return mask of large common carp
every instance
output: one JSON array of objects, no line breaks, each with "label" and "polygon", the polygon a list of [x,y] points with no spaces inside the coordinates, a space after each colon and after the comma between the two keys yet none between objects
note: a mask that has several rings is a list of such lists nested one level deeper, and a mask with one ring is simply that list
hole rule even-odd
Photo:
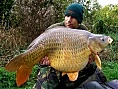
[{"label": "large common carp", "polygon": [[78,75],[78,71],[82,70],[87,64],[89,60],[89,56],[92,55],[94,56],[97,66],[101,69],[101,62],[97,54],[97,53],[102,51],[106,46],[112,42],[112,39],[108,36],[100,35],[98,34],[94,34],[84,30],[73,29],[64,27],[57,27],[55,28],[54,28],[47,30],[38,37],[30,44],[28,48],[25,52],[20,54],[16,56],[7,64],[5,68],[9,71],[16,71],[16,81],[18,86],[19,86],[25,82],[26,82],[35,64],[39,63],[39,62],[43,57],[48,56],[50,62],[50,66],[54,68],[59,71],[63,72],[63,76],[65,74],[69,75],[68,76],[71,81],[75,81],[77,79]]}]

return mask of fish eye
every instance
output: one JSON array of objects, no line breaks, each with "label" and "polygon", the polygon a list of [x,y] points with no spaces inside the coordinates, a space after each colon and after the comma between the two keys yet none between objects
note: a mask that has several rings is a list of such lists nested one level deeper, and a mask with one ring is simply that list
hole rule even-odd
[{"label": "fish eye", "polygon": [[101,41],[105,41],[105,39],[103,38],[101,38]]}]

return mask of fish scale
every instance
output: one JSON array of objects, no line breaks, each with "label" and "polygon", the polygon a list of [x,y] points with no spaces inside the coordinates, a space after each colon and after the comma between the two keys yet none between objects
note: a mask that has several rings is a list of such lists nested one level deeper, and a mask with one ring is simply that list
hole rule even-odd
[{"label": "fish scale", "polygon": [[[57,70],[62,72],[62,76],[65,74],[67,74],[70,80],[70,81],[74,81],[77,79],[78,75],[78,71],[82,70],[87,64],[89,60],[89,56],[92,55],[94,56],[95,60],[96,63],[99,68],[101,68],[101,62],[97,53],[98,52],[102,51],[108,44],[112,42],[112,40],[109,36],[105,36],[97,34],[94,34],[84,30],[80,30],[63,27],[56,27],[58,28],[54,28],[47,30],[34,40],[29,46],[25,52],[20,54],[15,57],[5,66],[6,70],[12,71],[16,71],[16,78],[17,86],[19,86],[26,82],[35,64],[39,63],[43,57],[48,56],[50,62],[50,66]],[[102,40],[103,38],[104,40],[104,41]]]},{"label": "fish scale", "polygon": [[[55,36],[60,37],[58,38],[62,41],[61,45],[62,43],[62,47],[60,47],[61,49],[57,49],[60,50],[62,49],[62,51],[61,53],[63,54],[56,54],[52,56],[48,55],[49,58],[51,62],[51,66],[56,69],[60,71],[62,71],[64,70],[66,72],[73,72],[78,70],[82,70],[78,68],[80,68],[80,66],[83,66],[83,65],[78,65],[78,63],[79,63],[83,60],[83,61],[85,60],[86,63],[85,62],[84,66],[85,67],[85,63],[86,65],[88,60],[88,58],[85,59],[87,59],[86,61],[83,56],[83,58],[81,57],[79,56],[86,52],[82,51],[85,49],[88,49],[87,52],[87,55],[85,56],[89,57],[87,56],[90,55],[91,52],[90,51],[88,48],[87,44],[88,43],[83,41],[87,41],[87,39],[85,40],[84,36],[83,38],[79,36],[77,37],[78,36],[74,33],[70,36],[69,32],[68,31],[64,33],[62,33],[64,37],[61,37],[61,39],[59,34],[59,36],[57,35]],[[62,56],[62,60],[59,60],[55,57],[53,56],[57,55]],[[83,42],[83,44],[78,45],[78,42],[81,42],[82,40]],[[73,59],[74,61],[76,63],[73,63]],[[71,64],[71,66],[69,65],[68,67],[68,64]],[[71,38],[75,38],[76,39],[71,39]],[[80,59],[81,58],[81,60],[76,60],[79,59]],[[74,49],[76,50],[71,50]],[[76,59],[73,58],[75,57]],[[63,66],[66,65],[65,67]],[[76,68],[75,66],[76,64]],[[58,60],[55,60],[56,59]],[[64,60],[65,59],[67,60]],[[68,60],[70,61],[67,61]],[[59,65],[56,65],[57,64]],[[63,67],[63,70],[62,69]]]}]

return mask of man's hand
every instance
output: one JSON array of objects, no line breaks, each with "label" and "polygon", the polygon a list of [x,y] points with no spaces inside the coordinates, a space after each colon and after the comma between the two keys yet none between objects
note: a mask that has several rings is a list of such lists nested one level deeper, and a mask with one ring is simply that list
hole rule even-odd
[{"label": "man's hand", "polygon": [[45,65],[49,66],[50,64],[49,58],[46,56],[43,58],[42,59],[39,63],[41,65]]},{"label": "man's hand", "polygon": [[[45,65],[49,66],[50,64],[49,58],[46,56],[43,58],[42,59],[39,63],[41,65]],[[93,55],[91,55],[89,56],[89,60],[88,64],[89,64],[94,61],[94,59]]]}]

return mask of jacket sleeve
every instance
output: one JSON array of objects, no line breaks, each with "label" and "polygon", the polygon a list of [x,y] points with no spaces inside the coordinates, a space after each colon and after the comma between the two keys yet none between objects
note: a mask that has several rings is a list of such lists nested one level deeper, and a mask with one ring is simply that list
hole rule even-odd
[{"label": "jacket sleeve", "polygon": [[37,81],[33,88],[34,89],[54,89],[59,83],[58,75],[59,77],[60,75],[60,73],[61,72],[57,71],[51,67],[49,66],[39,66],[38,74],[37,79]]},{"label": "jacket sleeve", "polygon": [[88,29],[84,24],[80,24],[78,28],[79,29],[84,30],[88,30]]}]

